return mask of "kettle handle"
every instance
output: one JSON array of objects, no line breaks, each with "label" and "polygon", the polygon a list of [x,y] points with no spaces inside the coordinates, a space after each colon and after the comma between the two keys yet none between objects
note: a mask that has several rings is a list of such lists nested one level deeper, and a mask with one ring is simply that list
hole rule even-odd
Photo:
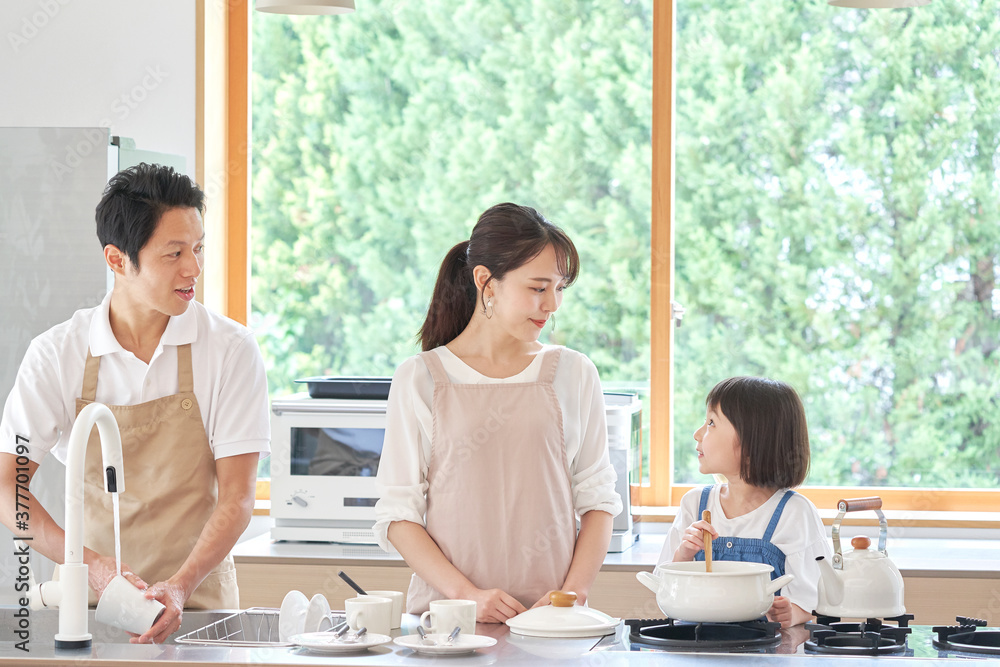
[{"label": "kettle handle", "polygon": [[840,529],[842,520],[847,512],[873,510],[879,518],[879,534],[878,551],[887,556],[886,546],[887,526],[887,521],[881,510],[882,504],[882,499],[878,496],[852,499],[839,499],[838,504],[838,514],[831,527],[831,533],[834,550],[832,561],[833,568],[839,570],[843,569],[843,557],[840,538]]}]

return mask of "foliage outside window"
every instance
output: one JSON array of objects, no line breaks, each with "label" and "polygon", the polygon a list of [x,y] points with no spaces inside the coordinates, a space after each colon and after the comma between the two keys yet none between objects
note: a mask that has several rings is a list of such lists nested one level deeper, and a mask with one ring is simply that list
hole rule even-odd
[{"label": "foliage outside window", "polygon": [[[805,401],[813,445],[811,484],[997,487],[1000,426],[994,418],[1000,388],[997,265],[1000,243],[997,141],[1000,134],[1000,32],[997,1],[937,3],[919,9],[875,12],[837,9],[822,3],[680,2],[676,3],[675,286],[687,314],[675,337],[672,408],[675,482],[700,482],[690,435],[704,419],[704,395],[718,379],[742,373],[776,376],[795,385]],[[645,387],[649,372],[650,141],[651,111],[651,2],[370,2],[350,16],[289,18],[253,13],[252,320],[268,363],[272,395],[298,391],[293,378],[319,374],[386,375],[412,353],[440,259],[452,244],[466,237],[479,211],[501,200],[530,204],[569,231],[582,252],[584,272],[568,294],[549,339],[588,353],[610,386]]]},{"label": "foliage outside window", "polygon": [[1000,4],[996,0],[944,2],[907,10],[865,11],[832,8],[823,3],[682,1],[677,4],[675,229],[677,298],[688,310],[675,342],[674,445],[677,481],[698,479],[691,434],[704,417],[704,396],[717,379],[736,374],[762,374],[790,381],[802,395],[808,415],[813,453],[811,484],[997,488],[1000,477],[1000,293],[996,286],[1000,238]]},{"label": "foliage outside window", "polygon": [[651,2],[543,2],[457,0],[431,3],[367,2],[351,15],[336,18],[253,16],[252,325],[259,335],[274,396],[299,391],[293,379],[313,375],[389,375],[402,360],[418,351],[415,336],[424,318],[439,264],[450,246],[467,238],[479,213],[501,200],[530,205],[568,231],[580,251],[583,269],[579,280],[568,290],[548,339],[588,353],[608,384],[646,383],[649,373]]}]

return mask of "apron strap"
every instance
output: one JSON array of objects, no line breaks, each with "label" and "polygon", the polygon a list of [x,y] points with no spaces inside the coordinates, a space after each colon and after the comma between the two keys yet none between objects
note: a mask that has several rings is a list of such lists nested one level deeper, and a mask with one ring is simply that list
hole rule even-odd
[{"label": "apron strap", "polygon": [[420,355],[426,365],[435,383],[436,384],[451,384],[449,379],[438,354],[432,350],[429,351],[423,352]]},{"label": "apron strap", "polygon": [[189,393],[193,392],[193,376],[192,365],[191,344],[184,344],[177,347],[178,377],[178,385],[180,393]]},{"label": "apron strap", "polygon": [[713,486],[709,485],[703,487],[700,499],[698,514],[695,520],[700,520],[702,514],[707,508],[707,503]]},{"label": "apron strap", "polygon": [[767,542],[770,542],[773,533],[781,517],[783,510],[789,499],[793,496],[795,492],[791,490],[787,490],[778,504],[770,520],[762,539]]},{"label": "apron strap", "polygon": [[555,376],[562,349],[557,346],[555,349],[545,353],[542,363],[542,367],[539,372],[538,383],[550,385],[554,382]]},{"label": "apron strap", "polygon": [[100,365],[101,356],[94,357],[88,346],[88,351],[85,366],[81,395],[81,399],[88,402],[94,402],[96,399],[96,391]]}]

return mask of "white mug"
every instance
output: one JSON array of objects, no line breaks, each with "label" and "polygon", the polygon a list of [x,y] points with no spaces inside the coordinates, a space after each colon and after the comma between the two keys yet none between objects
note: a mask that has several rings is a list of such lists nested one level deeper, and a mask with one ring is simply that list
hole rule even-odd
[{"label": "white mug", "polygon": [[404,594],[399,591],[390,591],[377,590],[373,591],[367,591],[368,596],[382,597],[390,599],[392,603],[391,628],[396,629],[401,627],[402,614],[404,598]]},{"label": "white mug", "polygon": [[367,595],[346,599],[344,604],[347,622],[351,630],[357,631],[362,627],[366,628],[368,634],[374,634],[389,635],[391,630],[392,608],[392,599]]},{"label": "white mug", "polygon": [[147,599],[144,591],[137,588],[122,575],[117,575],[105,588],[98,602],[95,614],[96,621],[133,633],[141,635],[153,626],[165,609],[165,605],[154,599]]},{"label": "white mug", "polygon": [[461,633],[470,635],[475,634],[476,624],[476,602],[472,600],[438,600],[429,602],[429,611],[424,612],[420,618],[420,623],[432,633],[450,634],[457,625],[461,628]]}]

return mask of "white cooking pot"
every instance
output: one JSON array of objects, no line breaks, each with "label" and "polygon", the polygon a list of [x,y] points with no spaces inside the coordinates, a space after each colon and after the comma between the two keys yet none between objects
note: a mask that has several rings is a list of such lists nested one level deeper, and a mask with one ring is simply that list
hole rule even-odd
[{"label": "white cooking pot", "polygon": [[772,566],[760,563],[733,561],[713,561],[712,572],[706,572],[704,562],[693,561],[662,564],[652,573],[641,571],[637,573],[638,580],[656,594],[656,601],[662,612],[673,619],[695,622],[740,622],[758,619],[768,611],[773,603],[774,592],[794,579],[794,575],[789,574],[770,580]]}]

